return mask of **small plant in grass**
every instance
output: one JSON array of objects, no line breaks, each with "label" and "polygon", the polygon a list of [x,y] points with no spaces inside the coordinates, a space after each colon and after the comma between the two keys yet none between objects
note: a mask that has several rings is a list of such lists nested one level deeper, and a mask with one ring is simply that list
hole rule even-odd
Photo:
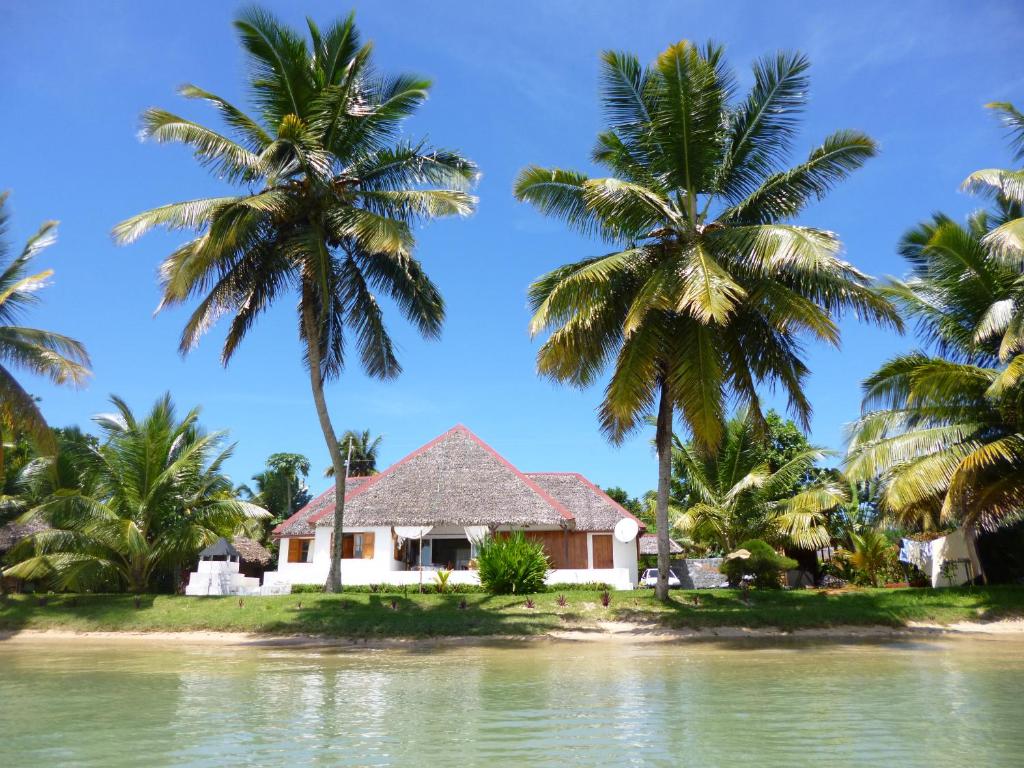
[{"label": "small plant in grass", "polygon": [[531,609],[535,608],[535,603],[532,599],[528,597],[524,603],[524,607],[528,609]]},{"label": "small plant in grass", "polygon": [[757,539],[752,539],[741,543],[738,549],[749,551],[749,556],[745,558],[737,557],[725,560],[719,570],[728,577],[730,585],[738,587],[746,576],[753,577],[754,585],[760,588],[779,588],[781,584],[781,577],[786,570],[796,568],[797,562],[776,552],[768,543]]},{"label": "small plant in grass", "polygon": [[609,607],[611,600],[610,592],[606,590],[601,595],[601,603],[603,607]]},{"label": "small plant in grass", "polygon": [[392,598],[390,602],[390,606],[391,610],[396,611],[398,610],[398,603],[397,599],[393,598]]},{"label": "small plant in grass", "polygon": [[441,569],[435,573],[435,589],[438,594],[446,594],[449,590],[449,580],[453,571]]},{"label": "small plant in grass", "polygon": [[564,608],[567,604],[567,597],[563,594],[559,594],[556,600],[558,606]]},{"label": "small plant in grass", "polygon": [[467,610],[468,606],[466,599],[464,597],[459,600],[458,606],[459,610]]},{"label": "small plant in grass", "polygon": [[243,598],[239,598],[238,602],[238,606],[239,608],[243,608],[244,606],[244,600]]},{"label": "small plant in grass", "polygon": [[489,593],[497,595],[504,594],[530,594],[543,591],[549,567],[549,562],[540,542],[528,540],[520,530],[505,536],[499,537],[489,536],[479,545],[477,558],[480,582]]}]

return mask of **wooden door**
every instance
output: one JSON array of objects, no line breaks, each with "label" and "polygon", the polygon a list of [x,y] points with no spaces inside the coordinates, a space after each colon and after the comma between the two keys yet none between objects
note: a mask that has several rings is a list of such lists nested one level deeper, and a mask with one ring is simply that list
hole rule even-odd
[{"label": "wooden door", "polygon": [[594,534],[592,537],[593,561],[593,568],[598,569],[609,569],[613,567],[612,538],[611,534]]}]

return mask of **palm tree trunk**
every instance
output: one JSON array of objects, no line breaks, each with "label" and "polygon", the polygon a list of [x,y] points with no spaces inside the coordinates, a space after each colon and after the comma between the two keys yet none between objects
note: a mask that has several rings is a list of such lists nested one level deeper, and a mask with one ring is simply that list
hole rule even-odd
[{"label": "palm tree trunk", "polygon": [[656,503],[657,544],[658,554],[658,577],[656,587],[656,597],[663,602],[668,600],[668,584],[670,549],[669,544],[669,529],[668,510],[671,475],[671,457],[673,410],[669,394],[667,380],[663,378],[660,387],[660,398],[657,418],[655,442],[658,456],[658,483]]},{"label": "palm tree trunk", "polygon": [[320,340],[319,328],[311,304],[303,296],[301,312],[307,343],[311,387],[319,421],[329,452],[334,472],[335,488],[335,507],[330,569],[326,586],[328,591],[337,593],[342,591],[341,564],[345,492],[346,480],[343,460],[334,429],[331,422],[323,390],[323,379],[321,367]]}]

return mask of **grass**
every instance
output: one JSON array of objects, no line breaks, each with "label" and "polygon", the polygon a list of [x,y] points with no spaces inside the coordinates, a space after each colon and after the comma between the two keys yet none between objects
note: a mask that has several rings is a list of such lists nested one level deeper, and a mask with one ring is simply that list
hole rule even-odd
[{"label": "grass", "polygon": [[270,597],[189,597],[150,594],[137,599],[129,595],[23,595],[0,597],[0,630],[139,631],[215,631],[272,634],[309,634],[338,637],[532,636],[567,629],[593,630],[603,621],[629,621],[666,628],[774,627],[788,630],[846,625],[899,627],[914,622],[984,621],[1024,616],[1024,587],[1000,587],[949,589],[865,589],[830,593],[815,591],[751,591],[746,602],[736,590],[675,591],[669,604],[659,604],[650,591],[612,592],[609,606],[601,606],[601,592],[566,591],[566,605],[559,606],[557,593],[532,595],[533,608],[526,607],[524,597],[481,595],[418,595],[353,593],[344,595],[304,594]]}]

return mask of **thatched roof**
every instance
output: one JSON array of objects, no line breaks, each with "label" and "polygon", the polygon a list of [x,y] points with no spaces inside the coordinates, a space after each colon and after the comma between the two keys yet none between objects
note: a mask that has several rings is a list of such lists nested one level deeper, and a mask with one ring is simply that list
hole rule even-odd
[{"label": "thatched roof", "polygon": [[[310,521],[312,517],[333,509],[335,500],[335,489],[333,484],[328,490],[313,499],[309,503],[286,520],[276,526],[272,532],[275,537],[286,537],[313,536],[315,532],[314,526]],[[349,477],[346,486],[346,499],[365,482],[370,477]]]},{"label": "thatched roof", "polygon": [[237,536],[232,539],[231,544],[238,553],[243,561],[258,564],[262,566],[268,565],[271,561],[272,557],[269,551],[259,543],[246,537]]},{"label": "thatched roof", "polygon": [[16,544],[23,539],[29,536],[47,529],[51,526],[41,520],[35,520],[27,523],[21,523],[11,522],[0,527],[0,553],[8,551]]},{"label": "thatched roof", "polygon": [[[522,473],[464,426],[455,427],[377,475],[367,478],[350,478],[346,493],[345,526],[458,525],[573,527],[582,530],[611,530],[619,519],[632,516],[582,476],[574,473]],[[332,487],[275,529],[275,537],[312,536],[316,525],[333,525],[334,491]]]},{"label": "thatched roof", "polygon": [[571,512],[576,522],[575,529],[583,531],[606,531],[614,529],[615,525],[624,517],[633,518],[643,530],[644,524],[628,511],[579,473],[528,473],[528,476]]},{"label": "thatched roof", "polygon": [[[639,551],[640,555],[658,555],[657,535],[652,533],[650,534],[644,534],[640,536],[640,540]],[[669,544],[670,554],[681,554],[683,550],[682,546],[677,542],[669,538]]]}]

